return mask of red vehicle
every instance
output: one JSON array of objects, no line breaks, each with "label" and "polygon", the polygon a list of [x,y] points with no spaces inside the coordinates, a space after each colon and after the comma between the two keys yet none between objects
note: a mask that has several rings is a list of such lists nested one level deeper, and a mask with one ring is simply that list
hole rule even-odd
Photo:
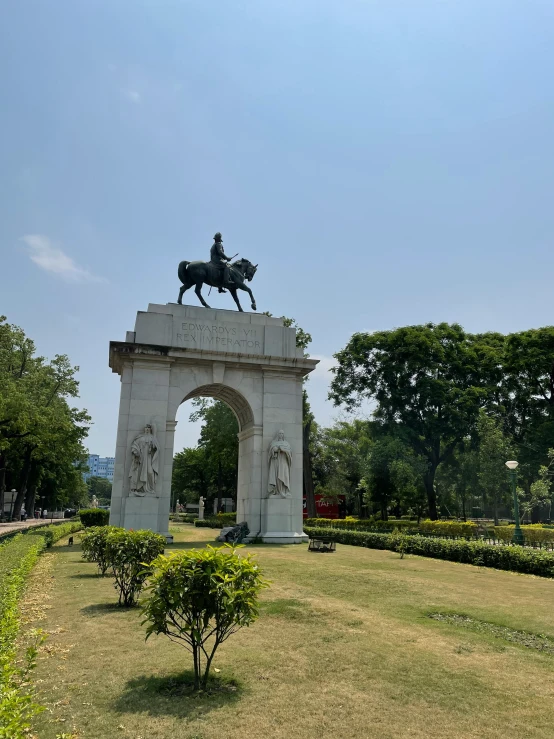
[{"label": "red vehicle", "polygon": [[[322,495],[316,494],[315,498],[317,517],[332,519],[344,518],[346,515],[345,495],[338,496],[338,499],[332,501],[324,499]],[[306,497],[303,497],[303,517],[308,518]]]}]

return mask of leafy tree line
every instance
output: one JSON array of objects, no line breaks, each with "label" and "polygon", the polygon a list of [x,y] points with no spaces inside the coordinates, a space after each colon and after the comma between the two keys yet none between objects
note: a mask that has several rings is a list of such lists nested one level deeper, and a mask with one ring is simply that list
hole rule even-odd
[{"label": "leafy tree line", "polygon": [[94,495],[96,496],[100,505],[109,505],[111,502],[112,488],[112,484],[108,479],[97,476],[91,476],[86,481],[86,487],[88,492],[88,496],[91,502]]},{"label": "leafy tree line", "polygon": [[35,345],[18,326],[10,325],[3,315],[0,319],[0,517],[4,510],[5,490],[17,489],[17,496],[13,506],[13,518],[19,518],[23,506],[29,512],[33,511],[38,495],[43,507],[50,508],[69,503],[78,504],[89,497],[81,473],[84,468],[86,452],[82,444],[87,435],[90,419],[86,411],[71,407],[70,399],[78,396],[77,367],[71,366],[68,356],[58,355],[51,361],[36,355]]},{"label": "leafy tree line", "polygon": [[[345,494],[348,512],[360,515],[408,515],[437,517],[486,515],[495,518],[511,515],[511,492],[504,461],[515,457],[520,463],[518,471],[522,509],[528,520],[549,519],[551,514],[554,432],[554,326],[504,335],[493,332],[472,335],[456,323],[409,326],[389,331],[354,334],[344,349],[335,355],[337,364],[329,395],[337,406],[353,411],[366,399],[373,403],[371,419],[341,420],[328,429],[317,426],[305,392],[304,405],[305,450],[304,488],[310,505],[310,490],[332,499]],[[187,491],[191,500],[215,495],[217,478],[225,481],[220,487],[233,497],[236,488],[237,428],[231,410],[217,403],[206,414],[199,447],[176,456],[176,470],[182,469],[182,478],[174,480],[176,489]],[[312,337],[299,331],[305,349]],[[206,454],[212,461],[206,465]]]},{"label": "leafy tree line", "polygon": [[[448,502],[454,493],[464,516],[469,491],[481,492],[496,518],[509,496],[504,463],[510,455],[520,461],[519,476],[523,497],[534,516],[539,516],[545,501],[544,484],[537,486],[548,460],[549,448],[554,446],[554,326],[528,330],[504,336],[498,333],[470,334],[457,324],[429,324],[386,331],[354,334],[344,349],[336,354],[337,364],[329,395],[335,403],[352,410],[368,399],[374,402],[372,429],[384,455],[393,460],[386,464],[386,475],[378,485],[375,475],[379,468],[373,447],[369,456],[370,466],[366,483],[382,497],[392,490],[410,490],[410,469],[413,483],[425,497],[422,503],[413,497],[415,508],[423,504],[432,520],[448,512]],[[383,450],[384,438],[396,445],[396,452]],[[402,484],[398,478],[399,474],[408,476]]]}]

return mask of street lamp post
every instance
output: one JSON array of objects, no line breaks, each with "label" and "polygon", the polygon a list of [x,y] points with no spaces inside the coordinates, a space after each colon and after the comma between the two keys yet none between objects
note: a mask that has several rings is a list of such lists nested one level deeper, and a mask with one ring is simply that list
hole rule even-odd
[{"label": "street lamp post", "polygon": [[9,516],[9,520],[12,521],[13,515],[13,510],[15,501],[17,494],[17,493],[16,489],[12,489],[11,492],[10,512]]},{"label": "street lamp post", "polygon": [[518,462],[514,460],[505,463],[509,471],[512,482],[512,487],[514,506],[514,516],[515,522],[514,533],[512,539],[512,543],[520,545],[524,545],[524,536],[520,526],[519,509],[516,484]]}]

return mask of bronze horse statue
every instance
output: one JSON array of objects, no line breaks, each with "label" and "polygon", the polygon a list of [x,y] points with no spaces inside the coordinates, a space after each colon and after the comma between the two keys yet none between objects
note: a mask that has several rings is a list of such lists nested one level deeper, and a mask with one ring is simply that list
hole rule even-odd
[{"label": "bronze horse statue", "polygon": [[256,303],[251,289],[245,284],[245,280],[252,281],[258,267],[246,259],[240,259],[229,265],[229,275],[230,281],[223,283],[223,270],[219,269],[210,262],[198,261],[189,262],[185,261],[180,262],[178,269],[178,276],[182,283],[177,302],[181,305],[184,292],[194,285],[196,294],[204,307],[209,308],[201,293],[202,284],[206,284],[221,289],[225,288],[229,290],[237,306],[239,311],[243,311],[237,295],[239,289],[247,292],[250,297],[252,310],[256,310]]}]

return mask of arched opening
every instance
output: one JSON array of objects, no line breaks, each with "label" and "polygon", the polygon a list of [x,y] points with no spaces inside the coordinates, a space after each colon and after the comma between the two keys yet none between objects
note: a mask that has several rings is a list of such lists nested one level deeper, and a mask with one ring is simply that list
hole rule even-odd
[{"label": "arched opening", "polygon": [[237,419],[239,426],[239,431],[244,431],[254,425],[254,418],[252,410],[246,398],[233,388],[219,383],[214,383],[201,386],[188,394],[183,400],[183,402],[196,397],[210,397],[224,402],[231,408]]},{"label": "arched opening", "polygon": [[[192,420],[197,421],[190,433],[178,435],[174,451],[172,485],[172,510],[193,514],[198,513],[198,500],[201,495],[205,503],[204,514],[206,518],[222,513],[236,513],[239,506],[239,489],[244,478],[243,466],[248,459],[244,438],[254,426],[254,415],[250,404],[242,394],[230,387],[218,382],[199,386],[184,397],[178,411],[180,431]],[[193,405],[188,402],[202,398],[214,399],[215,403]],[[183,447],[183,437],[187,441]]]}]

